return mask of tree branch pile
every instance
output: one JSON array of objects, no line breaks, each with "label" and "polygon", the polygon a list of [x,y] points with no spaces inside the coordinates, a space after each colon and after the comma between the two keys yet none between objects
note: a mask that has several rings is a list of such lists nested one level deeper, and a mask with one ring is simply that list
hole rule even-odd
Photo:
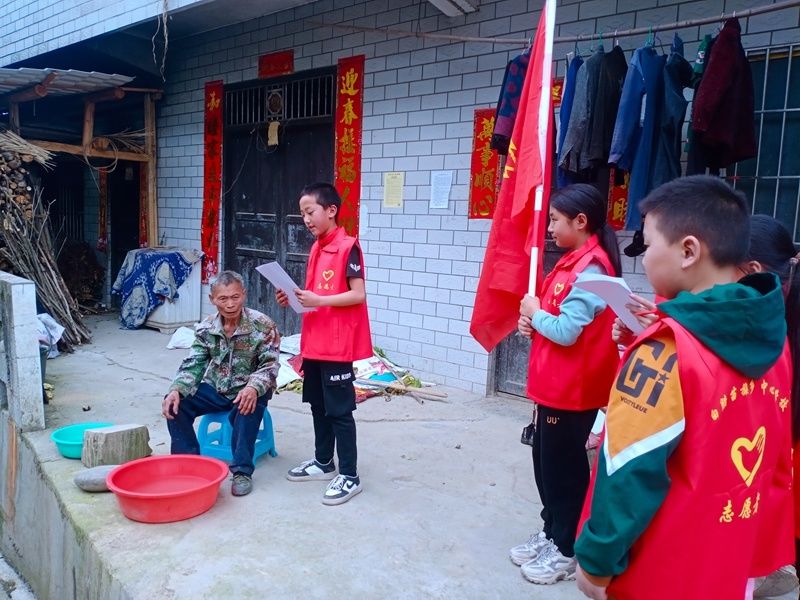
[{"label": "tree branch pile", "polygon": [[62,341],[67,351],[72,351],[74,346],[90,341],[91,335],[83,320],[78,305],[69,292],[58,269],[48,224],[48,208],[41,199],[41,191],[32,185],[28,165],[34,162],[46,168],[50,166],[50,154],[29,144],[11,132],[0,132],[0,214],[2,218],[0,233],[0,263],[6,262],[13,272],[32,281],[36,284],[38,298],[44,307],[65,329]]}]

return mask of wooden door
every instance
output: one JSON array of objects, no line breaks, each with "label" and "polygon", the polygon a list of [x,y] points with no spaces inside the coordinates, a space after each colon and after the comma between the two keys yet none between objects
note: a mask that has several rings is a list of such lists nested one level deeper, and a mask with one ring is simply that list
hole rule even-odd
[{"label": "wooden door", "polygon": [[[248,306],[265,313],[275,320],[282,335],[291,335],[300,332],[300,317],[291,310],[278,307],[271,284],[254,270],[257,265],[272,261],[280,263],[300,287],[304,286],[307,257],[314,238],[304,225],[298,206],[299,194],[304,185],[318,181],[332,182],[334,161],[333,88],[333,73],[284,78],[233,90],[234,96],[226,89],[226,103],[249,105],[257,104],[262,97],[269,111],[281,111],[282,119],[274,119],[275,114],[267,114],[267,121],[232,125],[226,129],[224,143],[224,192],[225,228],[224,267],[239,272],[244,278],[248,294]],[[268,120],[279,120],[278,145],[269,146]],[[280,102],[274,98],[277,93],[282,94]]]}]

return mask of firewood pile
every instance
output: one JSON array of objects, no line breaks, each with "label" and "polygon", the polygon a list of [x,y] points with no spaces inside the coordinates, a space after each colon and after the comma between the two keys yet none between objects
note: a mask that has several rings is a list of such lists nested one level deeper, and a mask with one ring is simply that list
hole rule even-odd
[{"label": "firewood pile", "polygon": [[43,203],[40,190],[34,186],[30,170],[33,165],[38,164],[45,168],[51,168],[50,153],[30,144],[9,131],[0,131],[0,213],[3,222],[0,231],[0,267],[33,281],[36,285],[38,298],[46,312],[50,313],[65,329],[62,340],[65,351],[72,351],[75,346],[89,341],[91,336],[83,321],[79,306],[68,290],[56,264],[56,258],[47,221],[49,208]]}]

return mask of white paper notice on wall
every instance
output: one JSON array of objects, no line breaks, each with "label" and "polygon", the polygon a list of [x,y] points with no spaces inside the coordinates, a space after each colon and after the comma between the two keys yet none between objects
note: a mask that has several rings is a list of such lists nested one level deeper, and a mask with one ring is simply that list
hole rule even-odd
[{"label": "white paper notice on wall", "polygon": [[431,171],[431,194],[429,208],[444,209],[448,208],[453,176],[453,171]]},{"label": "white paper notice on wall", "polygon": [[630,296],[632,292],[627,283],[623,278],[594,273],[580,273],[573,285],[577,287],[593,293],[601,298],[634,334],[642,333],[643,328],[632,313],[626,308],[626,304],[631,303]]},{"label": "white paper notice on wall", "polygon": [[287,295],[289,302],[289,306],[297,313],[311,312],[317,309],[310,307],[303,307],[295,295],[294,290],[299,288],[288,273],[283,269],[281,265],[273,261],[256,267],[257,271],[271,282],[276,288],[284,291]]},{"label": "white paper notice on wall", "polygon": [[384,175],[384,191],[383,206],[386,208],[402,208],[403,202],[404,172],[386,172]]}]

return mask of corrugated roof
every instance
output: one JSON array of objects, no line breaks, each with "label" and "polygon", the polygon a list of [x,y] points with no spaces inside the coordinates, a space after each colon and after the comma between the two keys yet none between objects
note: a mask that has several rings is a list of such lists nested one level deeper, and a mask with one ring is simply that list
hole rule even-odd
[{"label": "corrugated roof", "polygon": [[16,69],[8,68],[0,68],[0,95],[23,90],[40,83],[52,72],[57,75],[48,86],[48,96],[56,96],[89,93],[123,85],[129,83],[134,78],[122,75],[93,72],[87,72],[76,70],[20,68]]}]

